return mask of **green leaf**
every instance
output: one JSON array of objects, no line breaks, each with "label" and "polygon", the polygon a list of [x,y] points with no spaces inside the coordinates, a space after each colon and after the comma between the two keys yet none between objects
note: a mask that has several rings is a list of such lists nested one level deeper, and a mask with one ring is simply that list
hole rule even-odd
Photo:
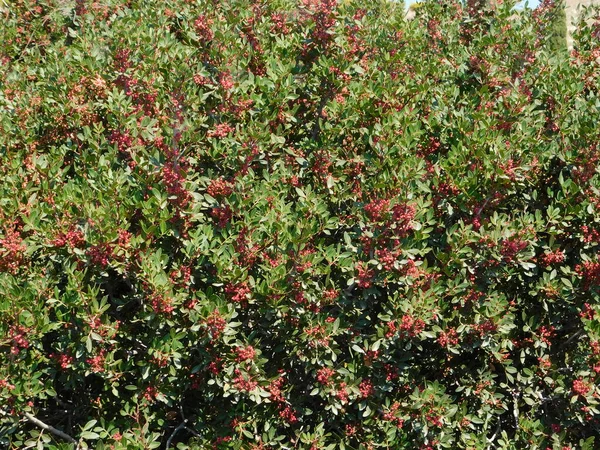
[{"label": "green leaf", "polygon": [[357,345],[355,344],[353,344],[352,347],[353,350],[359,353],[363,354],[365,353],[363,349]]},{"label": "green leaf", "polygon": [[83,426],[82,431],[88,430],[92,428],[97,422],[97,420],[93,419],[86,423],[84,427]]},{"label": "green leaf", "polygon": [[87,439],[94,440],[99,438],[100,437],[97,433],[89,431],[83,431],[80,435],[81,438],[83,439]]},{"label": "green leaf", "polygon": [[372,411],[369,406],[366,406],[366,407],[362,413],[362,417],[369,417],[371,415]]}]

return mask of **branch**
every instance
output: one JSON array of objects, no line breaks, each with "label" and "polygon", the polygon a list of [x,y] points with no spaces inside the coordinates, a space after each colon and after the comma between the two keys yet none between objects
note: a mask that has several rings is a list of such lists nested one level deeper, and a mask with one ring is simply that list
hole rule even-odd
[{"label": "branch", "polygon": [[175,429],[167,441],[166,446],[166,450],[169,450],[172,441],[176,434],[180,431],[185,428],[188,421],[187,419],[183,419],[185,420],[177,427]]},{"label": "branch", "polygon": [[200,434],[194,430],[188,427],[185,427],[186,432],[187,431],[196,437],[202,437],[201,434]]},{"label": "branch", "polygon": [[519,415],[520,417],[519,409],[518,400],[521,396],[521,392],[517,390],[513,393],[513,407],[514,405],[513,413],[515,424],[516,431],[517,430],[519,430]]},{"label": "branch", "polygon": [[499,418],[498,421],[495,431],[491,438],[488,439],[489,445],[488,444],[488,449],[490,449],[493,444],[494,440],[495,440],[497,435],[500,430],[501,423]]},{"label": "branch", "polygon": [[39,427],[56,435],[71,443],[78,445],[78,441],[69,435],[45,423],[38,419],[34,416],[26,412],[24,414],[28,421]]},{"label": "branch", "polygon": [[582,329],[580,329],[568,338],[561,346],[561,347],[565,347],[566,346],[575,339],[579,338],[583,333],[585,331]]}]

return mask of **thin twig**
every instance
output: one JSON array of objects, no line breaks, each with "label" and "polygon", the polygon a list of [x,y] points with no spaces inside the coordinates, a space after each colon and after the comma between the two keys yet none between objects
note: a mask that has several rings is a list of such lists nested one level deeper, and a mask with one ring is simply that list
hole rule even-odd
[{"label": "thin twig", "polygon": [[78,445],[78,441],[69,435],[43,422],[34,416],[26,412],[24,414],[28,421],[41,428],[53,434],[62,438],[67,441]]},{"label": "thin twig", "polygon": [[200,434],[194,430],[188,427],[185,427],[185,430],[192,434],[193,436],[198,437],[202,437],[201,434]]},{"label": "thin twig", "polygon": [[181,416],[184,421],[187,420],[185,416],[182,403],[180,401],[179,406],[179,408]]},{"label": "thin twig", "polygon": [[490,449],[492,445],[494,445],[493,443],[496,438],[497,435],[500,430],[501,423],[499,418],[498,421],[495,431],[491,438],[488,439],[489,445],[488,444],[488,449]]},{"label": "thin twig", "polygon": [[185,420],[177,427],[175,429],[167,441],[166,446],[166,450],[169,450],[172,441],[176,434],[180,431],[185,428],[188,421],[187,419],[183,419]]},{"label": "thin twig", "polygon": [[519,410],[518,400],[521,396],[521,392],[517,389],[513,394],[513,413],[515,424],[515,429],[518,430],[519,428],[519,419],[520,415]]},{"label": "thin twig", "polygon": [[584,330],[582,329],[580,329],[568,338],[561,346],[562,347],[563,347],[567,346],[570,342],[579,337],[583,334]]}]

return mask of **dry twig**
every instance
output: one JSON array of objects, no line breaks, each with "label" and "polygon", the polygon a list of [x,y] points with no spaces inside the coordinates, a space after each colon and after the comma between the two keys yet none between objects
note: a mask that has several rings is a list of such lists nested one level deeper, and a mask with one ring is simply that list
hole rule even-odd
[{"label": "dry twig", "polygon": [[62,438],[67,441],[76,444],[78,448],[78,441],[69,435],[60,430],[57,429],[52,426],[45,423],[40,420],[34,416],[26,412],[24,414],[28,421],[41,428],[53,434]]}]

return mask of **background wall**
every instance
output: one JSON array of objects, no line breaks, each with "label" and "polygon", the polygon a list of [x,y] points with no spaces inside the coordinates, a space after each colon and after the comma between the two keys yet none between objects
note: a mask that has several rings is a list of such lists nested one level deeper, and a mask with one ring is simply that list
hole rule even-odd
[{"label": "background wall", "polygon": [[600,4],[600,0],[565,0],[566,4],[566,14],[568,34],[567,35],[567,42],[570,49],[572,45],[571,34],[574,27],[572,24],[573,20],[576,19],[577,13],[577,9],[578,5],[583,5],[587,6],[595,4]]}]

